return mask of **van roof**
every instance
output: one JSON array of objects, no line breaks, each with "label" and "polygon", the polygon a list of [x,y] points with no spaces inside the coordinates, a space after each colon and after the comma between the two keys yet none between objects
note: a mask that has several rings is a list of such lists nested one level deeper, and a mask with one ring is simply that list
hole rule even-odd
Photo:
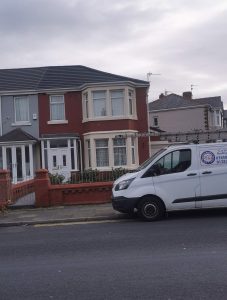
[{"label": "van roof", "polygon": [[195,147],[202,147],[200,146],[207,147],[214,147],[227,146],[227,142],[219,142],[217,143],[204,143],[200,144],[194,143],[177,143],[171,144],[166,147],[166,149],[171,148],[178,148],[182,146],[188,147],[186,146]]}]

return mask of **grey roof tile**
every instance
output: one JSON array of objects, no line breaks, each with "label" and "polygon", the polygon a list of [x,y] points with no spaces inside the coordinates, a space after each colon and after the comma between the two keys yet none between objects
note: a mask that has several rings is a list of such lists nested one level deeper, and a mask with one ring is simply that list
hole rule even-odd
[{"label": "grey roof tile", "polygon": [[149,85],[149,82],[128,77],[126,77],[109,73],[79,65],[73,66],[56,66],[28,68],[8,69],[0,69],[0,91],[33,90],[37,90],[61,88],[80,88],[82,85],[92,83],[94,84],[99,83],[109,83],[130,81],[136,84],[141,85]]},{"label": "grey roof tile", "polygon": [[4,142],[17,141],[37,141],[37,139],[28,133],[24,131],[20,128],[15,128],[15,129],[1,136],[0,137],[0,143]]},{"label": "grey roof tile", "polygon": [[220,96],[215,97],[211,97],[195,99],[190,100],[188,99],[183,98],[183,97],[176,94],[169,94],[171,95],[163,96],[162,98],[149,103],[149,111],[162,110],[174,109],[181,108],[204,105],[209,105],[213,107],[214,108],[223,108],[223,104]]}]

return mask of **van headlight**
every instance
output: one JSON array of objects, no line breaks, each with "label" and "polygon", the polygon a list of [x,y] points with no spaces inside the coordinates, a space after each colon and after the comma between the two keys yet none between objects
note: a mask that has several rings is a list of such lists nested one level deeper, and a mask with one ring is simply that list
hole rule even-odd
[{"label": "van headlight", "polygon": [[123,190],[128,188],[131,183],[135,178],[135,177],[127,180],[124,180],[118,183],[115,187],[115,191]]}]

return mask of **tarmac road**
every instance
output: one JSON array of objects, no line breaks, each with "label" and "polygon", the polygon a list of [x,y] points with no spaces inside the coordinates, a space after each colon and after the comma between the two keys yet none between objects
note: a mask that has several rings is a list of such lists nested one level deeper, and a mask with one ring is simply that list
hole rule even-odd
[{"label": "tarmac road", "polygon": [[110,222],[74,224],[43,225],[43,227],[23,226],[0,228],[0,288],[2,300],[17,299],[142,299],[225,299],[227,294],[227,211],[192,214],[176,214],[162,221],[151,223],[146,223],[136,220],[117,220]]}]

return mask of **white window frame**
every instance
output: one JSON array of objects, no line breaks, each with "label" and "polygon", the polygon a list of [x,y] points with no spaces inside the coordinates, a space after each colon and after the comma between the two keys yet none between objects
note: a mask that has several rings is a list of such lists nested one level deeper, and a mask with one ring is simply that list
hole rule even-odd
[{"label": "white window frame", "polygon": [[[88,168],[97,169],[103,171],[109,171],[114,168],[122,167],[128,169],[134,169],[139,166],[138,147],[138,142],[137,131],[129,130],[124,131],[120,131],[98,132],[91,132],[84,134],[85,141],[90,139],[90,147],[88,150],[87,143],[84,151],[85,151],[84,155],[85,159],[85,169],[90,169]],[[113,139],[118,136],[122,136],[127,133],[126,142],[126,153],[127,165],[118,166],[114,165],[114,152]],[[108,139],[109,166],[103,167],[98,167],[96,160],[96,145],[94,141],[98,139]],[[132,157],[132,148],[134,148],[135,156],[135,161],[133,164]],[[91,161],[91,165],[89,165],[88,153],[90,148]],[[132,140],[132,136],[134,140],[134,146]]]},{"label": "white window frame", "polygon": [[[97,168],[109,167],[110,163],[109,154],[109,139],[107,138],[98,138],[100,139],[95,139],[95,148],[96,160],[96,164]],[[107,163],[107,165],[99,166],[98,167],[97,160],[97,150],[101,150],[103,149],[107,150],[108,165]],[[107,146],[101,146],[97,147],[96,142],[99,140],[106,140],[107,142]]]},{"label": "white window frame", "polygon": [[[113,89],[109,91],[110,96],[111,110],[111,116],[114,117],[124,116],[125,112],[125,90],[123,89],[114,89],[113,91]],[[115,100],[119,100],[120,98],[122,101],[122,109],[120,114],[114,114],[113,109],[113,104]],[[117,97],[115,96],[114,98],[113,93],[116,92],[122,92],[122,98]]]},{"label": "white window frame", "polygon": [[[60,94],[54,94],[49,96],[49,100],[50,116],[50,121],[46,122],[49,124],[61,124],[68,123],[68,122],[65,117],[65,99],[64,95]],[[55,119],[51,118],[54,116],[52,116],[51,105],[58,105],[56,104],[60,104],[62,105],[63,103],[63,119]],[[60,97],[62,98],[62,102],[52,102],[52,97]]]},{"label": "white window frame", "polygon": [[[28,96],[17,96],[15,97],[14,98],[14,117],[15,123],[14,121],[13,125],[31,125],[30,120],[29,104],[29,100]],[[27,104],[26,107],[27,111],[26,115],[27,113],[27,120],[17,120],[16,102],[16,101],[20,100],[18,99],[21,99],[26,100]]]},{"label": "white window frame", "polygon": [[[136,92],[135,88],[128,86],[110,86],[106,87],[102,86],[103,87],[88,88],[82,92],[83,106],[82,104],[83,112],[83,122],[94,121],[106,120],[129,119],[137,120],[136,101]],[[93,99],[93,92],[106,91],[105,103],[106,109],[106,114],[102,116],[95,116],[94,106]],[[121,114],[117,115],[112,115],[112,104],[111,93],[115,91],[120,91],[120,89],[123,93],[123,110]],[[132,106],[132,115],[130,111],[129,96],[132,103],[131,108]],[[88,103],[86,104],[86,98],[86,94],[88,98]],[[132,93],[130,96],[130,92]],[[88,109],[88,114],[87,112]]]},{"label": "white window frame", "polygon": [[[95,90],[97,91],[92,91],[92,98],[93,110],[93,114],[95,118],[106,117],[108,113],[107,108],[107,91],[105,90]],[[100,100],[104,102],[104,109],[103,113],[102,113],[99,115],[95,115],[95,101],[100,101]],[[98,92],[96,93],[100,92],[104,92],[104,95],[106,96],[97,98],[94,97],[94,93]]]},{"label": "white window frame", "polygon": [[128,105],[129,115],[133,115],[132,116],[134,115],[135,105],[135,91],[132,89],[128,89]]},{"label": "white window frame", "polygon": [[[114,156],[113,158],[114,162],[114,166],[115,168],[118,167],[123,167],[127,166],[128,157],[127,154],[127,138],[118,138],[120,137],[116,138],[117,137],[113,138],[113,152]],[[124,164],[116,164],[115,159],[115,150],[120,149],[121,149],[124,148],[125,150],[126,159],[126,163]],[[120,139],[124,140],[125,144],[124,142],[124,145],[114,145],[114,140],[117,140]]]}]

